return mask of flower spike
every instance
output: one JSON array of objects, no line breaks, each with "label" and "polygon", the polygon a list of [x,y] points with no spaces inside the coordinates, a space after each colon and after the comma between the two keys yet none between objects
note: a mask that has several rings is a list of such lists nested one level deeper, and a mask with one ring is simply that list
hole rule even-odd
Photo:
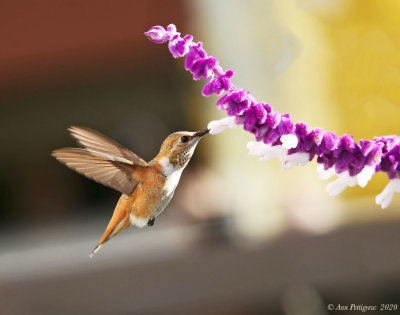
[{"label": "flower spike", "polygon": [[257,142],[249,142],[247,146],[251,155],[259,155],[261,161],[268,161],[276,157],[281,161],[283,168],[287,169],[297,165],[304,165],[311,161],[316,155],[316,160],[319,165],[317,169],[322,179],[328,179],[336,174],[338,178],[328,184],[327,189],[330,195],[336,195],[343,191],[347,186],[353,187],[357,185],[364,188],[376,172],[385,172],[391,181],[382,192],[376,198],[376,203],[385,208],[389,205],[395,193],[400,193],[400,137],[395,135],[389,136],[377,137],[372,140],[361,140],[358,144],[352,136],[346,134],[340,137],[331,132],[325,131],[320,128],[312,128],[302,122],[293,122],[288,114],[283,114],[273,110],[271,106],[265,103],[258,103],[249,91],[236,88],[231,81],[234,74],[233,70],[224,71],[215,57],[208,56],[201,42],[193,42],[193,37],[189,35],[182,36],[171,23],[165,30],[162,26],[154,26],[145,34],[152,42],[160,44],[168,41],[168,47],[174,58],[185,57],[185,69],[191,72],[195,81],[204,78],[207,82],[202,91],[203,96],[209,97],[214,94],[223,96],[216,103],[217,109],[227,111],[228,118],[210,122],[208,126],[211,134],[216,134],[228,129],[243,125],[244,130],[254,134]]}]

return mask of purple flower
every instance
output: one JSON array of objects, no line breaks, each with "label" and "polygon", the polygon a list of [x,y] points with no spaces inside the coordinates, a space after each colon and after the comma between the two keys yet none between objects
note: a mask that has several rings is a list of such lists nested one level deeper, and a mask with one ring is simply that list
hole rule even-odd
[{"label": "purple flower", "polygon": [[[314,136],[315,143],[317,147],[317,151],[319,151],[319,148],[318,148],[321,144],[323,140],[325,135],[325,131],[320,128],[314,128],[312,131],[312,132]],[[320,155],[317,152],[315,153],[318,155]]]},{"label": "purple flower", "polygon": [[354,150],[352,156],[353,156],[353,160],[351,162],[349,166],[349,174],[352,176],[354,176],[358,174],[363,170],[366,165],[366,158],[363,154],[361,150],[360,146],[357,145]]},{"label": "purple flower", "polygon": [[350,152],[346,151],[344,151],[336,158],[335,169],[336,173],[340,174],[341,173],[347,170],[349,170],[350,163],[354,157],[353,156]]},{"label": "purple flower", "polygon": [[190,68],[190,71],[193,75],[194,80],[198,80],[203,77],[206,79],[210,78],[213,72],[213,69],[218,63],[217,59],[213,57],[208,57],[206,58],[200,58],[193,62],[193,63]]},{"label": "purple flower", "polygon": [[277,129],[280,135],[292,134],[295,130],[295,126],[293,122],[290,119],[290,118],[289,114],[285,114],[281,116],[281,120],[278,126],[277,125]]},{"label": "purple flower", "polygon": [[325,132],[319,129],[317,130],[314,129],[314,135],[318,135],[316,137],[316,145],[317,145],[316,149],[316,153],[318,156],[322,156],[331,152],[337,148],[338,141],[338,137],[334,134],[330,132]]},{"label": "purple flower", "polygon": [[279,140],[281,135],[280,135],[278,130],[276,129],[269,128],[268,132],[265,135],[263,139],[263,142],[266,144],[274,144]]},{"label": "purple flower", "polygon": [[382,159],[382,147],[383,147],[381,143],[375,143],[374,141],[372,150],[370,151],[366,157],[366,164],[371,166],[375,166],[380,164]]},{"label": "purple flower", "polygon": [[355,150],[356,146],[356,144],[352,136],[346,134],[342,136],[339,140],[338,146],[336,147],[338,148],[333,151],[333,156],[336,160],[335,167],[336,172],[339,174],[346,170],[353,171],[350,167],[351,163],[355,158],[353,154]]},{"label": "purple flower", "polygon": [[398,176],[396,169],[398,165],[397,161],[395,160],[394,156],[390,155],[388,155],[382,159],[380,166],[380,170],[381,170],[387,173],[389,178],[392,179],[397,178]]},{"label": "purple flower", "polygon": [[186,35],[182,38],[181,38],[179,33],[176,33],[173,37],[169,42],[168,46],[170,51],[174,58],[177,58],[185,56],[189,51],[189,47],[191,43],[193,38],[192,35]]},{"label": "purple flower", "polygon": [[325,170],[327,170],[334,166],[336,160],[333,156],[333,152],[328,152],[322,156],[318,156],[317,161],[317,163],[322,164],[323,164]]},{"label": "purple flower", "polygon": [[185,62],[185,69],[189,71],[194,62],[200,59],[207,57],[207,55],[203,48],[202,47],[202,42],[200,42],[191,46],[190,46],[188,54],[186,55]]},{"label": "purple flower", "polygon": [[229,116],[235,116],[242,115],[246,109],[250,107],[253,103],[252,102],[252,98],[249,97],[249,92],[243,89],[241,90],[237,90],[231,91],[218,100],[217,105],[218,109],[222,110],[226,110]]},{"label": "purple flower", "polygon": [[306,152],[310,153],[310,159],[312,159],[315,153],[315,148],[316,146],[313,132],[309,126],[302,122],[299,122],[295,124],[295,130],[294,132],[297,136],[299,140],[297,147],[290,152]]},{"label": "purple flower", "polygon": [[246,109],[245,109],[242,115],[236,117],[236,123],[239,124],[244,124],[244,129],[248,131],[253,132],[256,125],[261,125],[265,123],[268,114],[266,110],[262,104],[256,104]]},{"label": "purple flower", "polygon": [[281,120],[281,114],[278,112],[273,112],[271,111],[268,115],[266,120],[266,124],[271,128],[273,129],[277,127],[279,124]]},{"label": "purple flower", "polygon": [[227,70],[224,74],[215,77],[210,80],[204,87],[202,92],[203,96],[207,97],[212,95],[213,94],[222,95],[223,91],[227,91],[231,89],[232,85],[231,80],[230,80],[233,76],[235,71],[231,70]]},{"label": "purple flower", "polygon": [[272,112],[272,108],[269,104],[265,103],[258,103],[264,107],[268,114]]},{"label": "purple flower", "polygon": [[356,144],[352,136],[347,134],[344,134],[339,140],[339,142],[336,150],[334,150],[334,156],[337,157],[344,151],[348,151],[348,152],[352,153],[356,146]]},{"label": "purple flower", "polygon": [[362,155],[366,157],[372,150],[374,146],[373,142],[369,140],[360,140],[360,148]]},{"label": "purple flower", "polygon": [[[267,104],[261,103],[251,107],[243,113],[246,117],[246,119],[244,122],[244,129],[251,132],[256,134],[257,141],[262,139],[264,143],[269,144],[276,145],[280,145],[283,143],[280,140],[281,136],[294,133],[295,128],[294,124],[290,119],[288,114],[281,115],[277,112],[272,112],[271,107]],[[246,113],[249,111],[250,115]]]},{"label": "purple flower", "polygon": [[160,44],[165,42],[169,40],[168,33],[162,26],[154,26],[150,28],[150,30],[144,33],[148,38],[151,41],[155,43]]},{"label": "purple flower", "polygon": [[264,125],[258,126],[255,128],[253,134],[254,132],[257,141],[259,141],[263,140],[264,136],[266,135],[270,128],[265,124]]},{"label": "purple flower", "polygon": [[399,178],[400,164],[399,165],[400,157],[400,148],[399,144],[397,140],[392,138],[382,139],[383,137],[378,140],[382,146],[383,139],[385,143],[386,142],[383,148],[383,152],[382,156],[379,170],[383,171],[387,173],[390,179]]}]

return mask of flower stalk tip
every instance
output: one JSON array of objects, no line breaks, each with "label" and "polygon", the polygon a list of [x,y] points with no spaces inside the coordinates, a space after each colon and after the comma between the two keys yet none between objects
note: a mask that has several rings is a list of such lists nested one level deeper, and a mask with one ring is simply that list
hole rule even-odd
[{"label": "flower stalk tip", "polygon": [[158,44],[161,44],[167,41],[168,39],[168,32],[161,26],[153,26],[148,31],[144,33],[148,38],[151,41]]}]

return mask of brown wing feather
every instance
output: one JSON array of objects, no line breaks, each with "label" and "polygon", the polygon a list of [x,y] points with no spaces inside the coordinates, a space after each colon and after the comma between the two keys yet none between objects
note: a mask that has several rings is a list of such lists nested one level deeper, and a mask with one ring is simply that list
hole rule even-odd
[{"label": "brown wing feather", "polygon": [[134,153],[128,149],[122,146],[111,139],[105,136],[98,132],[85,127],[80,127],[72,126],[68,129],[70,132],[72,137],[77,140],[77,142],[89,151],[96,155],[103,157],[109,160],[116,161],[129,164],[135,164],[144,165],[148,164],[144,160]]},{"label": "brown wing feather", "polygon": [[134,171],[137,166],[133,165],[132,161],[128,164],[117,161],[113,161],[91,153],[91,151],[77,148],[62,148],[52,152],[52,154],[56,159],[77,172],[95,181],[109,187],[117,190],[127,195],[130,195],[138,184],[134,177]]}]

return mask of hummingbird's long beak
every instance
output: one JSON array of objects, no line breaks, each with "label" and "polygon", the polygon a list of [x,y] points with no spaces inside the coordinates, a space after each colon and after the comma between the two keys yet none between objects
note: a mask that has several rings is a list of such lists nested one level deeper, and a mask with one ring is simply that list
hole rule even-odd
[{"label": "hummingbird's long beak", "polygon": [[205,130],[197,132],[194,134],[193,133],[193,137],[201,137],[206,134],[210,131],[209,129],[205,129]]}]

